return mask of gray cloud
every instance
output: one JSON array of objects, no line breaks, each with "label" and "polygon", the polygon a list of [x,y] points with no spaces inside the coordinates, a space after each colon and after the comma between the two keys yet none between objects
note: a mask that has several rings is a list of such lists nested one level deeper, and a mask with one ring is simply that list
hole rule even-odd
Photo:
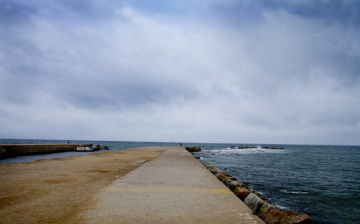
[{"label": "gray cloud", "polygon": [[[338,1],[339,7],[333,7],[330,1],[299,2],[271,1],[188,1],[78,1],[19,1],[1,2],[0,73],[0,138],[50,138],[160,141],[245,142],[339,144],[359,144],[357,137],[360,129],[360,109],[357,105],[360,92],[359,72],[360,46],[360,33],[356,27],[356,12],[349,12],[359,4],[351,1]],[[327,17],[327,12],[333,12],[339,22]],[[97,130],[99,126],[105,126],[106,130]]]}]

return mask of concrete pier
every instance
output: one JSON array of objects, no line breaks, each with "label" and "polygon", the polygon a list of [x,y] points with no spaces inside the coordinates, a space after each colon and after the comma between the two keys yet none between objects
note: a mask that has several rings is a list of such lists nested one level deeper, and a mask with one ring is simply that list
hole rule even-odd
[{"label": "concrete pier", "polygon": [[[97,194],[91,203],[84,207],[84,211],[77,216],[86,223],[234,223],[247,224],[264,223],[261,219],[254,215],[250,209],[210,172],[187,151],[181,147],[168,147],[163,153],[154,160],[147,163],[135,170],[116,180]],[[162,146],[159,150],[165,150]]]},{"label": "concrete pier", "polygon": [[58,152],[71,151],[75,151],[78,145],[79,144],[0,144],[0,156],[5,156],[3,157],[9,156],[26,155],[43,153]]}]

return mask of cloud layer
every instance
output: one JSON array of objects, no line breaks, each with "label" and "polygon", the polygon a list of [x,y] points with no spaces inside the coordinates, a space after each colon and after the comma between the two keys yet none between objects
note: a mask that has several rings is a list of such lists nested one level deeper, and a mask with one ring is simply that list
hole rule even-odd
[{"label": "cloud layer", "polygon": [[154,141],[258,143],[345,144],[360,144],[360,103],[360,32],[357,28],[360,22],[360,4],[356,1],[252,1],[218,0],[174,1],[69,1],[18,0],[0,2],[0,138],[33,138]]}]

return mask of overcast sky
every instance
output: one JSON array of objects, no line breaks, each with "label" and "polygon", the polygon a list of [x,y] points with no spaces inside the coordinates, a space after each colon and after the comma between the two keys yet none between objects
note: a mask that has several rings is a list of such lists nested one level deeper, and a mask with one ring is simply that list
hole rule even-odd
[{"label": "overcast sky", "polygon": [[1,0],[0,5],[0,138],[19,138],[81,140],[149,141],[244,143],[341,144],[360,144],[360,0],[151,0]]}]

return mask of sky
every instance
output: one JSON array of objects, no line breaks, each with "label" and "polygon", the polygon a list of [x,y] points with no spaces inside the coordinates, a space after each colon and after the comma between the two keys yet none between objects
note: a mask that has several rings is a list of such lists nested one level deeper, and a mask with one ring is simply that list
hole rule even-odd
[{"label": "sky", "polygon": [[360,145],[360,1],[350,0],[151,0],[1,0],[0,5],[0,138],[126,141],[231,143],[321,144]]}]

